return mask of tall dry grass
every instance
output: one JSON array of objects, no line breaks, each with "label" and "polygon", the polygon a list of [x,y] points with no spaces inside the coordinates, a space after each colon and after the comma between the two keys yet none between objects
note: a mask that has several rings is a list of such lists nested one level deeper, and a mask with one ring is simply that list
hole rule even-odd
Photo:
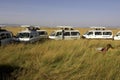
[{"label": "tall dry grass", "polygon": [[0,49],[0,68],[5,65],[6,66],[8,67],[4,68],[5,69],[13,69],[10,73],[11,76],[15,78],[13,79],[20,80],[120,80],[120,49],[119,47],[112,49],[105,53],[107,54],[101,53],[100,53],[97,51],[96,50],[97,47],[102,47],[109,43],[112,44],[113,47],[119,46],[120,42],[120,41],[106,40],[89,40],[82,39],[78,40],[57,40],[59,41],[53,40],[47,40],[35,43],[36,44],[13,44],[5,46],[1,46]]},{"label": "tall dry grass", "polygon": [[119,41],[103,40],[100,41],[96,40],[77,40],[65,41],[61,40],[61,41],[48,40],[48,41],[36,43],[34,44],[17,44],[9,45],[4,47],[0,47],[0,65],[7,65],[16,66],[20,68],[21,69],[15,70],[12,72],[12,76],[16,77],[17,80],[62,80],[81,80],[79,79],[88,80],[119,80],[120,78],[120,70],[119,72],[120,66],[120,48],[110,49],[106,54],[97,52],[95,48],[98,47],[104,46],[108,43],[110,43],[114,46],[118,46],[120,42]]}]

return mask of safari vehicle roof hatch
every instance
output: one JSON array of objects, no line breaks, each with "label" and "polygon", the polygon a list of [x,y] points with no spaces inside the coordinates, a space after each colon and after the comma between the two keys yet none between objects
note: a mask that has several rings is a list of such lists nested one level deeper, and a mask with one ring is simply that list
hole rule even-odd
[{"label": "safari vehicle roof hatch", "polygon": [[38,26],[26,25],[22,25],[20,26],[27,29],[25,30],[33,31],[40,30],[40,27]]},{"label": "safari vehicle roof hatch", "polygon": [[56,26],[59,28],[63,30],[74,30],[73,27],[69,26]]}]

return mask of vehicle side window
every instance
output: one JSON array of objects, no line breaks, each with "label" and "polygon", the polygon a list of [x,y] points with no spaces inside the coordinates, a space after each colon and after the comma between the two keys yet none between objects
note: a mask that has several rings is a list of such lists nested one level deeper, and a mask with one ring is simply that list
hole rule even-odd
[{"label": "vehicle side window", "polygon": [[53,32],[49,35],[51,36],[55,36],[55,34],[57,33]]},{"label": "vehicle side window", "polygon": [[38,33],[40,34],[38,35],[46,35],[47,33],[43,31]]},{"label": "vehicle side window", "polygon": [[70,36],[70,32],[64,32],[64,36]]},{"label": "vehicle side window", "polygon": [[18,37],[22,38],[26,38],[30,37],[30,34],[28,33],[20,33],[19,32]]},{"label": "vehicle side window", "polygon": [[6,33],[6,37],[9,38],[13,37],[8,33]]},{"label": "vehicle side window", "polygon": [[103,32],[103,35],[112,35],[112,33],[110,32]]},{"label": "vehicle side window", "polygon": [[78,32],[71,32],[71,35],[74,36],[80,35],[80,33]]},{"label": "vehicle side window", "polygon": [[93,35],[93,32],[88,32],[87,36],[88,35]]},{"label": "vehicle side window", "polygon": [[56,36],[62,35],[62,32],[57,32]]},{"label": "vehicle side window", "polygon": [[102,32],[95,32],[95,35],[102,35]]},{"label": "vehicle side window", "polygon": [[5,33],[1,33],[3,34],[0,34],[1,38],[1,40],[6,38],[6,37]]},{"label": "vehicle side window", "polygon": [[30,35],[30,38],[33,38],[33,35]]}]

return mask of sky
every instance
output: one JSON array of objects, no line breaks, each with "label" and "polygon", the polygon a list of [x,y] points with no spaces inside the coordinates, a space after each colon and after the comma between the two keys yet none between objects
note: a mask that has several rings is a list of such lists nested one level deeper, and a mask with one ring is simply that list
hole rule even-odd
[{"label": "sky", "polygon": [[28,24],[32,25],[51,26],[66,25],[71,26],[80,27],[99,26],[120,26],[120,0],[1,0],[0,3],[0,24]]}]

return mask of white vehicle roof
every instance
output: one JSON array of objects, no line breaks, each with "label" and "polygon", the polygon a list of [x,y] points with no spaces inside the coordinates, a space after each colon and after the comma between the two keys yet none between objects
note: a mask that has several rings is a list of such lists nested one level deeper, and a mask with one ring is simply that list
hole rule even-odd
[{"label": "white vehicle roof", "polygon": [[5,25],[0,25],[0,28],[3,27],[7,26]]},{"label": "white vehicle roof", "polygon": [[95,26],[93,26],[89,28],[96,30],[105,30],[106,28],[107,27],[97,26],[99,27]]},{"label": "white vehicle roof", "polygon": [[[64,30],[64,31],[68,32],[66,31],[71,32],[79,32],[79,30]],[[54,30],[56,31],[54,32],[59,32],[63,30]]]},{"label": "white vehicle roof", "polygon": [[25,30],[39,30],[40,27],[39,26],[27,25],[22,25],[20,26],[27,29]]},{"label": "white vehicle roof", "polygon": [[24,28],[31,26],[29,25],[21,25],[21,27],[26,27]]},{"label": "white vehicle roof", "polygon": [[4,30],[2,28],[7,26],[5,25],[0,25],[0,30]]},{"label": "white vehicle roof", "polygon": [[102,32],[100,31],[105,32],[113,32],[110,30],[89,30],[90,33],[90,31],[93,32]]},{"label": "white vehicle roof", "polygon": [[107,27],[99,26],[93,26],[89,28],[102,28],[102,29]]},{"label": "white vehicle roof", "polygon": [[39,26],[31,25],[21,25],[21,27],[28,28],[28,27],[32,27],[41,28]]},{"label": "white vehicle roof", "polygon": [[35,31],[25,30],[17,33],[30,33]]},{"label": "white vehicle roof", "polygon": [[59,28],[66,30],[73,30],[73,27],[69,26],[56,26]]}]

